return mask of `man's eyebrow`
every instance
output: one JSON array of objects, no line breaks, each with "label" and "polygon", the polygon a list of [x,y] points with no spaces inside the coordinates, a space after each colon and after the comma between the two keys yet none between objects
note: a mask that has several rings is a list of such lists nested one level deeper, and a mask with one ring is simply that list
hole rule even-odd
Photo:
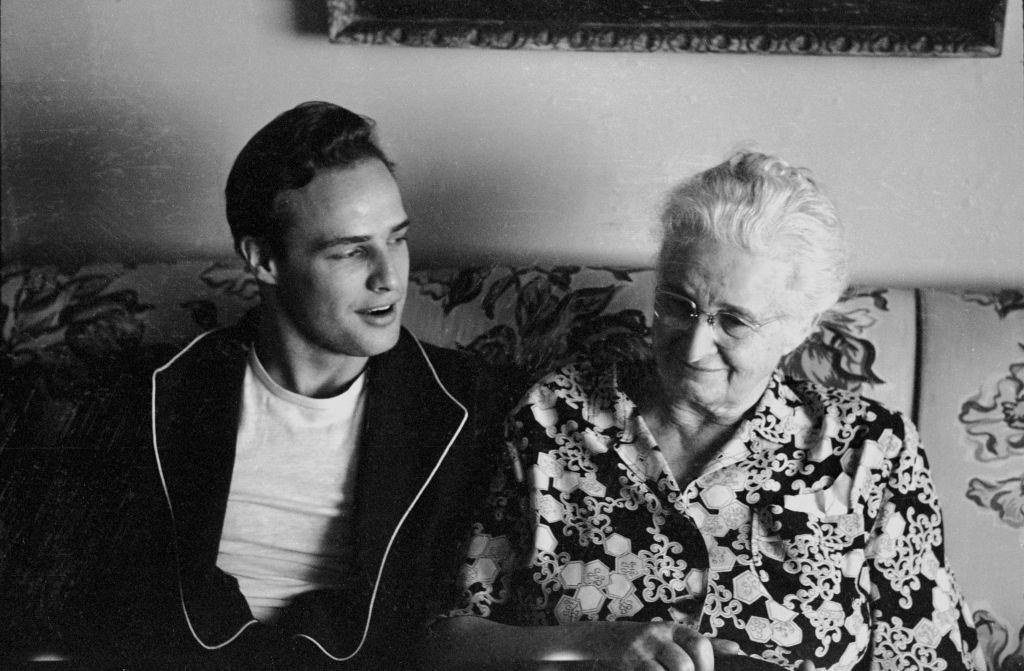
[{"label": "man's eyebrow", "polygon": [[[322,239],[315,242],[313,246],[313,251],[317,252],[325,250],[335,246],[342,245],[359,244],[371,240],[372,236],[366,235],[358,236],[340,236]],[[407,219],[395,226],[390,230],[389,235],[393,235],[409,228],[411,222]]]}]

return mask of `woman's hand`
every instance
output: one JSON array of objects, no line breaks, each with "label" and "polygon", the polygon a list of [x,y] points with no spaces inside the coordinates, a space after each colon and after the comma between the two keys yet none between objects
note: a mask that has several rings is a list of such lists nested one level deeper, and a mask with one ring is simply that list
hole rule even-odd
[{"label": "woman's hand", "polygon": [[435,623],[420,649],[423,668],[468,669],[479,671],[485,669],[518,670],[577,669],[613,671],[712,671],[716,657],[721,660],[740,653],[740,646],[732,641],[708,638],[685,624],[662,622],[597,621],[548,626],[517,626],[501,624],[480,617],[465,616],[442,619]]},{"label": "woman's hand", "polygon": [[580,641],[582,649],[593,652],[597,669],[612,671],[712,671],[715,655],[735,655],[741,651],[737,643],[721,639],[710,639],[689,626],[665,622],[600,622],[582,626],[591,629],[589,640]]}]

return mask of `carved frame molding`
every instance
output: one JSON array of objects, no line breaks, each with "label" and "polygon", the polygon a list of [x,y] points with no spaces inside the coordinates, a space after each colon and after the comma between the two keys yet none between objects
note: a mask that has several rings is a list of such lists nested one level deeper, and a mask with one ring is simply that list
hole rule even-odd
[{"label": "carved frame molding", "polygon": [[[781,21],[770,15],[775,4],[784,20],[782,5],[793,6],[792,0],[762,0],[748,21],[735,21],[735,5],[743,4],[743,0],[733,0],[731,21],[684,19],[607,23],[593,20],[597,15],[582,16],[578,22],[558,21],[545,22],[516,20],[516,1],[490,2],[483,0],[479,3],[488,18],[470,19],[443,16],[443,3],[431,3],[441,9],[439,16],[426,16],[422,10],[399,9],[386,16],[363,10],[366,3],[359,0],[327,0],[330,41],[346,44],[592,51],[664,52],[866,56],[991,57],[1000,55],[1007,0],[983,0],[897,1],[903,12],[895,17],[862,11],[849,19],[843,11],[851,3],[840,0],[807,0],[820,18],[817,22]],[[931,14],[908,14],[915,4],[928,8]],[[606,6],[616,5],[617,0],[603,0]],[[945,12],[932,11],[938,3]],[[726,5],[724,0],[708,6]]]}]

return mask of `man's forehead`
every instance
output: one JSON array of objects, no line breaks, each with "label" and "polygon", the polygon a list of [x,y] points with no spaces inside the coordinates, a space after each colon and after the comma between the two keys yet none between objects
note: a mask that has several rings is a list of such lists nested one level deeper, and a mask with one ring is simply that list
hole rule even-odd
[{"label": "man's forehead", "polygon": [[310,183],[301,189],[282,193],[280,204],[288,210],[289,227],[298,233],[319,239],[354,237],[373,237],[387,235],[409,224],[408,219],[396,182],[382,162],[376,160],[364,162],[350,168],[320,171]]}]

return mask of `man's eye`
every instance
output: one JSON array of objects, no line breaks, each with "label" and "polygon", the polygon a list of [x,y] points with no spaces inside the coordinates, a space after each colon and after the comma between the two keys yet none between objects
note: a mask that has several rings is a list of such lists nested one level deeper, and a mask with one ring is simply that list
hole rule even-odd
[{"label": "man's eye", "polygon": [[357,258],[365,254],[365,251],[361,248],[356,248],[348,249],[336,252],[329,256],[330,259],[339,260]]},{"label": "man's eye", "polygon": [[395,245],[399,245],[404,244],[408,241],[406,236],[402,236],[397,238],[392,239],[391,244]]}]

